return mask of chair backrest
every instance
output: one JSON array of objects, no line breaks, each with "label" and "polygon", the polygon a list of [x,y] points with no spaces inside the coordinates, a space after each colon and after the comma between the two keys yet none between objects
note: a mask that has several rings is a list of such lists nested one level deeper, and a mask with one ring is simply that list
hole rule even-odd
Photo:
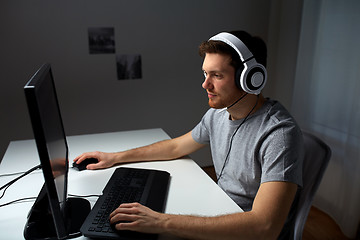
[{"label": "chair backrest", "polygon": [[304,144],[303,176],[303,186],[298,202],[298,206],[296,212],[295,223],[294,236],[294,240],[301,240],[304,227],[309,212],[311,207],[314,196],[320,184],[322,178],[327,167],[331,155],[331,151],[330,147],[321,140],[315,136],[309,133],[303,132]]}]

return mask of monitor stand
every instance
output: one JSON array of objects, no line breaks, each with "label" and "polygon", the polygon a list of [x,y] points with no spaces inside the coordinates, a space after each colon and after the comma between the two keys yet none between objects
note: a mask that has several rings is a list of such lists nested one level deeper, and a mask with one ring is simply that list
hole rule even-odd
[{"label": "monitor stand", "polygon": [[[24,235],[25,239],[58,239],[53,219],[49,205],[49,202],[46,189],[44,184],[32,208],[29,213],[27,222],[24,229]],[[91,207],[89,201],[85,199],[79,198],[68,198],[66,203],[65,210],[67,216],[65,220],[65,224],[67,229],[67,235],[66,239],[77,237],[81,236],[80,228],[90,211]]]}]

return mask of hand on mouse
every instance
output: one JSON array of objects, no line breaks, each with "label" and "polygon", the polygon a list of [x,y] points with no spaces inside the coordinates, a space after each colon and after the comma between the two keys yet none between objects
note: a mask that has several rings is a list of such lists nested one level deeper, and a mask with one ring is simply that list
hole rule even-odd
[{"label": "hand on mouse", "polygon": [[90,164],[85,167],[89,170],[101,169],[106,168],[112,167],[115,163],[113,155],[113,153],[108,153],[97,151],[93,151],[95,152],[87,152],[80,155],[76,157],[73,161],[79,164],[86,159],[91,158],[96,158],[98,161],[98,163]]}]

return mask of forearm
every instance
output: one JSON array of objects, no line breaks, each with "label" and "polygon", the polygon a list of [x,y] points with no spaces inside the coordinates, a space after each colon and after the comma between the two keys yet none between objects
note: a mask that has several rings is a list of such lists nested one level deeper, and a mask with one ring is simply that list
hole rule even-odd
[{"label": "forearm", "polygon": [[297,190],[297,185],[292,183],[282,182],[268,182],[261,184],[259,189],[251,211],[214,217],[195,217],[189,216],[167,215],[165,213],[162,228],[165,232],[182,237],[193,239],[276,239],[280,233],[284,225]]},{"label": "forearm", "polygon": [[191,132],[188,133],[176,138],[162,141],[146,146],[122,152],[115,153],[114,158],[117,163],[126,163],[142,161],[161,160],[165,160],[176,159],[183,156],[187,155],[205,146],[194,141],[191,135]]},{"label": "forearm", "polygon": [[174,150],[174,147],[170,140],[164,140],[150,145],[132,149],[125,151],[114,153],[114,158],[117,163],[127,163],[144,161],[159,160],[167,160],[174,159],[180,157]]},{"label": "forearm", "polygon": [[129,230],[150,233],[170,234],[180,237],[191,239],[204,239],[208,240],[215,239],[276,239],[280,233],[284,225],[290,208],[297,190],[297,185],[292,183],[282,182],[268,182],[260,185],[259,190],[255,198],[251,211],[231,214],[213,217],[204,217],[158,213],[138,203],[121,204],[115,211],[110,214],[110,222],[119,230]]},{"label": "forearm", "polygon": [[84,153],[78,156],[74,160],[75,162],[80,163],[84,160],[88,158],[96,158],[99,162],[95,164],[89,164],[86,168],[92,170],[106,168],[111,167],[117,164],[121,164],[135,162],[158,160],[165,160],[176,159],[183,156],[187,155],[199,149],[205,145],[200,144],[193,140],[190,132],[179,137],[158,142],[150,145],[129,150],[120,152],[107,153],[98,151]]},{"label": "forearm", "polygon": [[[271,239],[268,231],[269,227],[265,222],[263,222],[250,212],[243,212],[245,213],[240,213],[215,217],[201,217],[177,215],[165,215],[165,219],[163,229],[166,233],[180,237],[190,239],[208,240],[215,239],[213,240],[222,239],[224,240],[229,239],[263,239],[263,237],[267,235],[267,239]],[[275,239],[276,235],[272,238]]]},{"label": "forearm", "polygon": [[[202,217],[186,215],[178,215],[159,213],[152,210],[138,203],[121,204],[115,211],[110,214],[110,223],[115,224],[115,228],[119,230],[129,230],[149,233],[168,234],[188,239],[202,239],[207,240],[216,239],[214,240],[223,239],[263,239],[266,234],[270,240],[268,233],[263,231],[264,227],[269,221],[251,212],[236,213],[232,214],[214,217]],[[273,230],[269,226],[267,229]]]}]

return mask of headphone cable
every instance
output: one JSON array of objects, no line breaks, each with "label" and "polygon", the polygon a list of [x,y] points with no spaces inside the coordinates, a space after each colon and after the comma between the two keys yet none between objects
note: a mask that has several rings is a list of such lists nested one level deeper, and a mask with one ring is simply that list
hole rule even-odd
[{"label": "headphone cable", "polygon": [[246,96],[247,96],[248,93],[246,93],[241,96],[241,97],[228,107],[226,108],[229,109],[232,107]]},{"label": "headphone cable", "polygon": [[239,129],[245,122],[248,118],[257,105],[258,104],[259,96],[260,95],[257,95],[257,99],[255,104],[251,110],[246,116],[243,120],[235,130],[230,139],[229,148],[223,165],[220,173],[217,179],[219,183],[220,178],[222,177],[225,166],[227,163],[229,159],[229,155],[231,151],[232,145],[233,140],[235,135]]}]

